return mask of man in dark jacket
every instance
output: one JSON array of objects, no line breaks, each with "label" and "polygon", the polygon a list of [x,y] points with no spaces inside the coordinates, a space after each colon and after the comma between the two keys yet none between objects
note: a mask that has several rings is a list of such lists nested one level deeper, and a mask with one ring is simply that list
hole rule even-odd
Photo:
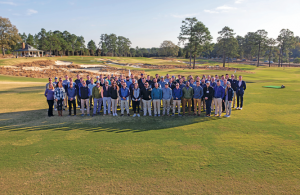
[{"label": "man in dark jacket", "polygon": [[235,78],[235,75],[233,74],[232,73],[231,77],[232,78],[227,80],[231,83],[231,88],[232,88],[234,92],[233,101],[232,99],[233,104],[233,106],[232,104],[233,108],[235,108],[236,96],[237,81]]},{"label": "man in dark jacket", "polygon": [[81,107],[82,115],[80,116],[84,116],[84,105],[86,105],[87,109],[87,116],[90,116],[89,101],[89,97],[91,94],[90,89],[86,86],[86,82],[84,81],[82,81],[82,85],[79,89],[79,93],[81,100]]},{"label": "man in dark jacket", "polygon": [[[240,74],[239,78],[239,82],[238,80],[236,89],[237,99],[237,108],[235,109],[239,109],[242,110],[243,104],[243,100],[244,92],[246,89],[246,85],[245,81],[242,80],[242,76]],[[241,100],[241,101],[239,105],[239,100]]]},{"label": "man in dark jacket", "polygon": [[103,86],[103,107],[104,105],[103,116],[105,116],[106,115],[106,111],[108,111],[108,115],[111,115],[111,91],[108,81],[105,81],[105,86]]},{"label": "man in dark jacket", "polygon": [[141,88],[141,96],[143,104],[144,116],[146,116],[148,110],[148,112],[149,116],[153,116],[151,114],[151,99],[152,101],[151,96],[152,89],[153,88],[149,87],[149,83],[147,81],[144,88]]},{"label": "man in dark jacket", "polygon": [[214,95],[214,89],[210,86],[210,82],[208,81],[207,80],[206,85],[203,89],[203,95],[205,100],[206,106],[206,116],[209,117],[210,117],[211,113],[211,105],[212,99]]}]

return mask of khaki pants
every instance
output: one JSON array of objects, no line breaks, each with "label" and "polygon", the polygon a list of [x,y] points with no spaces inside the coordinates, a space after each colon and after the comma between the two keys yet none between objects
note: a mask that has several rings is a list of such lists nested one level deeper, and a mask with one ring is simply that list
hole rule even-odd
[{"label": "khaki pants", "polygon": [[147,111],[147,109],[150,117],[151,115],[151,100],[142,100],[143,104],[144,117],[145,115],[146,117]]},{"label": "khaki pants", "polygon": [[[203,108],[204,112],[206,109],[206,105],[204,97],[202,102],[199,102],[203,104]],[[200,101],[201,101],[201,100],[200,99]]]},{"label": "khaki pants", "polygon": [[183,98],[183,103],[182,104],[183,110],[183,114],[185,114],[185,107],[188,102],[188,110],[189,114],[191,114],[191,110],[192,100],[191,99],[187,99]]},{"label": "khaki pants", "polygon": [[216,109],[214,107],[215,105],[214,98],[212,98],[211,109],[212,110]]},{"label": "khaki pants", "polygon": [[197,104],[198,106],[198,115],[202,114],[201,113],[201,99],[194,99],[194,114],[197,114]]},{"label": "khaki pants", "polygon": [[232,102],[226,101],[225,102],[226,115],[230,116],[231,114],[231,106]]},{"label": "khaki pants", "polygon": [[129,111],[128,100],[121,100],[121,114],[124,114],[124,107],[126,110],[128,115],[129,113]]},{"label": "khaki pants", "polygon": [[140,108],[142,112],[143,110],[143,102],[144,104],[143,100],[141,101],[140,102]]},{"label": "khaki pants", "polygon": [[163,102],[163,114],[164,116],[167,112],[167,115],[169,115],[170,107],[170,99],[164,99],[162,100]]},{"label": "khaki pants", "polygon": [[234,91],[234,95],[232,101],[233,105],[233,109],[235,107],[236,97],[236,91]]},{"label": "khaki pants", "polygon": [[87,109],[87,114],[90,114],[89,103],[89,99],[81,99],[81,104],[82,114],[84,114],[84,105],[86,105]]},{"label": "khaki pants", "polygon": [[222,98],[214,98],[215,104],[215,115],[219,114],[220,116],[222,112]]},{"label": "khaki pants", "polygon": [[175,114],[176,108],[177,105],[178,114],[180,114],[180,108],[181,100],[173,100],[173,114]]},{"label": "khaki pants", "polygon": [[159,114],[160,116],[160,108],[161,100],[160,99],[156,99],[154,100],[153,101],[154,111],[154,115],[157,114],[158,115]]},{"label": "khaki pants", "polygon": [[112,113],[115,114],[117,113],[117,105],[118,99],[111,99],[112,107]]}]

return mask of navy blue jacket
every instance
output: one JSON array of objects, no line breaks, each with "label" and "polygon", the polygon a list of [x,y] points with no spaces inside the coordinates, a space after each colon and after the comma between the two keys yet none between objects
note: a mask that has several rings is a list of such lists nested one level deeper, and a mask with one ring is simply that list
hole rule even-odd
[{"label": "navy blue jacket", "polygon": [[[179,89],[175,88],[172,90],[173,101],[174,100],[181,100],[181,98],[183,95],[182,89],[180,87]],[[177,98],[179,99],[176,99]]]},{"label": "navy blue jacket", "polygon": [[225,94],[225,90],[220,84],[219,88],[218,86],[215,86],[214,91],[214,96],[215,98],[219,98],[223,99]]},{"label": "navy blue jacket", "polygon": [[237,85],[237,80],[233,79],[232,81],[232,79],[228,79],[228,80],[231,84],[232,89],[235,91],[236,91]]},{"label": "navy blue jacket", "polygon": [[[228,101],[232,101],[234,94],[234,92],[232,88],[230,88],[232,87],[228,88],[227,92],[228,96]],[[226,96],[226,95],[225,94],[225,96]]]},{"label": "navy blue jacket", "polygon": [[83,86],[79,88],[79,95],[81,99],[88,99],[91,94],[90,90],[87,86],[83,87]]},{"label": "navy blue jacket", "polygon": [[241,86],[239,86],[239,81],[237,81],[236,93],[240,95],[243,95],[245,90],[246,90],[246,85],[245,81],[242,81]]}]

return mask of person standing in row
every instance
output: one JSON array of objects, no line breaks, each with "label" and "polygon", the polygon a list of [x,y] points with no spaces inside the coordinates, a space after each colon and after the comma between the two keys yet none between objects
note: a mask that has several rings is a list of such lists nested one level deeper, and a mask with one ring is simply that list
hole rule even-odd
[{"label": "person standing in row", "polygon": [[162,113],[163,117],[166,113],[167,115],[168,116],[169,116],[170,106],[170,104],[172,96],[172,91],[169,87],[169,85],[166,81],[164,85],[166,86],[163,88],[162,89],[162,93],[163,109],[163,115]]},{"label": "person standing in row", "polygon": [[46,89],[44,94],[47,99],[48,107],[49,105],[48,112],[48,117],[54,116],[53,113],[54,97],[54,87],[52,83],[51,82],[48,86],[48,88]]},{"label": "person standing in row", "polygon": [[57,103],[58,116],[62,116],[62,114],[64,99],[66,98],[65,91],[64,86],[63,88],[61,81],[60,83],[59,81],[58,86],[55,90],[54,92],[54,96],[55,100]]},{"label": "person standing in row", "polygon": [[140,111],[139,107],[140,103],[140,99],[141,95],[140,88],[138,87],[138,83],[134,83],[134,90],[133,88],[130,92],[132,101],[132,105],[134,113],[133,117],[137,117],[136,116],[140,117],[139,111]]},{"label": "person standing in row", "polygon": [[130,116],[129,112],[129,108],[128,101],[130,93],[128,88],[126,86],[126,82],[124,82],[122,83],[122,87],[119,91],[119,94],[121,98],[121,116],[124,116],[124,109],[126,109],[128,117],[129,116]]},{"label": "person standing in row", "polygon": [[71,113],[72,107],[73,105],[74,115],[75,117],[76,115],[76,99],[77,91],[73,83],[74,82],[70,82],[69,87],[67,90],[68,101],[69,111],[69,116],[71,116]]},{"label": "person standing in row", "polygon": [[143,105],[144,116],[146,116],[148,110],[149,117],[150,116],[152,116],[151,111],[151,98],[152,88],[150,87],[148,82],[146,82],[144,88],[141,88],[141,94]]},{"label": "person standing in row", "polygon": [[182,90],[179,86],[179,83],[176,83],[175,87],[172,92],[173,100],[173,115],[171,116],[175,116],[176,107],[177,105],[178,115],[179,116],[183,116],[180,114],[180,110],[181,100],[183,94]]},{"label": "person standing in row", "polygon": [[215,108],[215,116],[217,116],[217,113],[219,117],[221,117],[222,109],[222,100],[225,94],[225,90],[221,85],[221,81],[219,80],[217,80],[217,85],[214,89],[214,98],[216,110]]},{"label": "person standing in row", "polygon": [[203,89],[203,94],[206,104],[206,116],[209,117],[211,116],[211,108],[212,102],[211,104],[214,94],[214,90],[212,86],[211,87],[209,80],[208,82],[207,80],[206,85]]},{"label": "person standing in row", "polygon": [[235,109],[239,109],[242,110],[243,104],[243,100],[244,92],[246,89],[246,85],[245,81],[242,80],[242,76],[239,76],[239,81],[237,83],[236,93],[237,95],[237,108]]},{"label": "person standing in row", "polygon": [[154,88],[153,88],[151,93],[151,97],[153,101],[154,111],[154,116],[160,116],[160,107],[162,96],[162,92],[161,88],[157,87],[160,85],[157,83],[155,83]]},{"label": "person standing in row", "polygon": [[185,109],[187,103],[188,105],[188,111],[190,116],[191,114],[191,108],[193,93],[193,91],[192,86],[191,88],[189,84],[190,84],[187,80],[186,84],[185,88],[184,86],[182,90],[183,94],[182,104],[183,110],[183,117],[185,114]]},{"label": "person standing in row", "polygon": [[93,87],[92,92],[92,97],[94,101],[93,114],[92,116],[95,116],[96,114],[96,110],[97,112],[97,114],[100,115],[101,107],[102,107],[103,95],[103,89],[100,85],[100,81],[97,81],[95,87]]},{"label": "person standing in row", "polygon": [[103,104],[104,108],[103,113],[104,117],[106,115],[106,111],[107,111],[109,116],[111,113],[111,89],[110,89],[108,81],[105,81],[105,86],[103,86]]},{"label": "person standing in row", "polygon": [[235,79],[235,75],[233,74],[232,73],[231,77],[232,78],[227,80],[231,83],[231,88],[232,88],[234,92],[233,101],[232,99],[233,105],[232,104],[233,107],[231,108],[235,108],[236,94],[237,84],[237,80]]},{"label": "person standing in row", "polygon": [[[62,84],[65,90],[65,92],[67,92],[67,88],[68,88],[70,82],[69,79],[68,75],[65,75],[65,80],[63,80]],[[66,97],[64,100],[64,106],[63,110],[65,110],[67,107],[68,102],[67,97],[67,96],[65,93]]]},{"label": "person standing in row", "polygon": [[194,116],[196,116],[197,114],[197,106],[198,104],[198,116],[200,116],[201,112],[201,100],[203,96],[203,89],[200,85],[200,82],[198,81],[197,80],[196,85],[194,88],[194,93],[193,97],[194,105]]},{"label": "person standing in row", "polygon": [[79,88],[79,93],[81,100],[82,115],[80,116],[84,116],[84,106],[88,107],[87,108],[87,116],[90,116],[89,101],[89,97],[91,93],[89,88],[86,86],[86,82],[84,80],[82,83],[82,87]]},{"label": "person standing in row", "polygon": [[232,101],[234,94],[234,92],[232,88],[231,89],[231,84],[228,80],[227,85],[227,86],[225,90],[225,105],[226,113],[225,117],[230,117],[231,113],[231,107]]},{"label": "person standing in row", "polygon": [[[93,88],[97,85],[94,83],[94,79],[92,77],[90,80],[90,84],[89,82],[88,87],[90,90],[92,92]],[[90,94],[89,98],[90,110],[92,110],[93,102],[93,100],[92,93]]]},{"label": "person standing in row", "polygon": [[81,87],[81,83],[80,76],[81,75],[77,74],[77,78],[74,82],[76,83],[75,87],[77,91],[77,95],[76,93],[77,97],[77,103],[78,107],[82,107],[81,106],[79,95],[79,88]]},{"label": "person standing in row", "polygon": [[119,95],[119,86],[118,86],[116,81],[113,81],[112,83],[111,92],[111,96],[112,110],[113,116],[118,116],[117,113],[117,107]]}]

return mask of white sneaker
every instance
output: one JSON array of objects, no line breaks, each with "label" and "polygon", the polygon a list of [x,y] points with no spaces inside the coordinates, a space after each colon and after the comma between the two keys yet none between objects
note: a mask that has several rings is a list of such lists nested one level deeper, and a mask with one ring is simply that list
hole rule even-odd
[{"label": "white sneaker", "polygon": [[88,109],[85,108],[84,110],[86,111]]},{"label": "white sneaker", "polygon": [[140,114],[137,114],[138,117],[140,117]]},{"label": "white sneaker", "polygon": [[242,110],[242,107],[239,109]]},{"label": "white sneaker", "polygon": [[236,110],[237,108],[237,110],[241,108],[237,107]]},{"label": "white sneaker", "polygon": [[57,111],[56,107],[54,110]]},{"label": "white sneaker", "polygon": [[133,117],[136,117],[136,114],[134,114]]},{"label": "white sneaker", "polygon": [[229,115],[224,115],[224,117],[227,117]]},{"label": "white sneaker", "polygon": [[82,111],[82,109],[79,110]]}]

